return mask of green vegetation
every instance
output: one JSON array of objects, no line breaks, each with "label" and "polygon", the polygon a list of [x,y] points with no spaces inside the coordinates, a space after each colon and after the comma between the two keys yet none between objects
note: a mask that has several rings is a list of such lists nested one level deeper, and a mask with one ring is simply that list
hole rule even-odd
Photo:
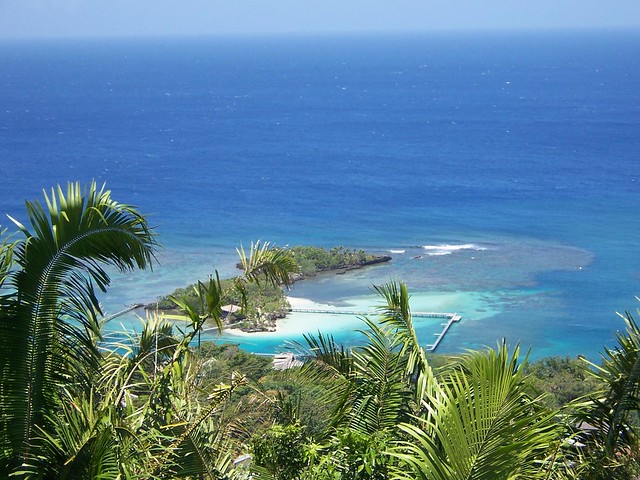
[{"label": "green vegetation", "polygon": [[350,269],[357,268],[372,263],[383,261],[390,257],[383,257],[367,253],[362,250],[349,249],[342,247],[335,247],[328,250],[320,247],[308,246],[296,246],[288,249],[288,250],[298,264],[300,273],[306,276],[325,271],[343,269]]},{"label": "green vegetation", "polygon": [[547,357],[525,365],[524,369],[529,378],[530,383],[536,392],[543,393],[542,401],[548,408],[558,409],[567,405],[571,402],[587,395],[597,390],[598,382],[583,360],[566,357]]},{"label": "green vegetation", "polygon": [[[220,280],[223,296],[223,305],[235,305],[242,306],[242,310],[225,317],[225,324],[247,331],[260,331],[274,328],[276,320],[285,316],[291,308],[280,285],[258,283],[248,284],[244,290],[240,291],[235,288],[235,278]],[[274,252],[280,252],[291,258],[295,265],[288,281],[293,282],[324,271],[356,269],[366,265],[386,261],[390,258],[366,253],[362,250],[347,249],[343,247],[335,247],[329,250],[312,246],[296,246],[285,249],[272,248]],[[175,298],[202,313],[203,309],[198,300],[196,283],[183,288],[176,289],[171,295],[160,297],[154,307],[164,311],[176,310]],[[242,263],[238,263],[238,268],[243,269]]]},{"label": "green vegetation", "polygon": [[212,342],[203,342],[201,346],[194,353],[194,360],[202,364],[203,366],[200,371],[201,380],[205,383],[212,383],[216,384],[223,383],[229,375],[229,372],[237,371],[242,372],[245,377],[250,381],[255,383],[260,381],[264,377],[273,373],[272,364],[272,358],[268,356],[255,355],[238,348],[238,345],[227,344],[219,345]]},{"label": "green vegetation", "polygon": [[[327,335],[310,335],[296,348],[305,365],[280,372],[269,369],[269,360],[239,351],[237,347],[206,344],[198,351],[192,345],[208,319],[221,326],[225,290],[232,289],[245,299],[247,288],[255,283],[276,286],[288,282],[296,267],[290,256],[265,244],[254,244],[248,255],[240,251],[243,274],[224,287],[217,275],[194,286],[195,304],[174,300],[188,317],[188,326],[176,334],[171,323],[151,315],[140,332],[111,345],[101,338],[101,315],[94,288],[105,289],[110,284],[105,265],[127,270],[151,266],[156,240],[144,217],[133,208],[113,201],[108,191],[91,185],[83,195],[77,184],[46,196],[46,209],[36,202],[27,202],[30,228],[19,225],[16,236],[0,235],[0,478],[290,479],[311,480],[394,479],[631,479],[640,476],[638,413],[640,409],[640,330],[630,314],[623,317],[627,327],[612,350],[604,349],[602,365],[567,359],[547,359],[530,364],[502,341],[496,348],[449,357],[427,356],[414,333],[406,285],[394,282],[375,287],[381,302],[377,317],[364,319],[361,345],[346,350]],[[235,468],[231,460],[251,452],[254,463]]]},{"label": "green vegetation", "polygon": [[276,424],[269,428],[259,436],[254,437],[252,444],[253,461],[258,465],[261,472],[272,478],[279,480],[295,480],[299,478],[305,464],[305,454],[303,446],[304,438],[303,429],[298,425],[280,425]]},{"label": "green vegetation", "polygon": [[[130,207],[112,201],[109,192],[92,184],[83,196],[79,185],[70,184],[65,194],[61,188],[45,197],[46,209],[37,202],[26,202],[31,230],[15,221],[23,237],[13,242],[3,235],[0,251],[0,335],[2,343],[0,350],[0,375],[2,382],[0,393],[0,453],[2,457],[0,472],[49,470],[38,458],[50,445],[43,434],[56,435],[56,429],[69,429],[77,425],[56,423],[67,414],[72,414],[68,399],[78,399],[80,408],[90,407],[91,399],[88,395],[93,378],[103,358],[95,342],[100,337],[99,309],[94,290],[96,286],[103,291],[110,282],[104,264],[123,270],[149,267],[153,257],[155,238],[143,217]],[[72,442],[82,443],[82,439],[72,436]],[[90,416],[95,413],[90,410],[85,413]]]},{"label": "green vegetation", "polygon": [[[65,192],[60,188],[45,197],[46,209],[37,202],[26,202],[31,229],[16,223],[22,236],[15,240],[3,231],[0,240],[0,478],[161,478],[194,477],[222,478],[229,465],[232,449],[228,447],[234,422],[225,418],[225,403],[234,391],[248,382],[241,374],[229,372],[225,383],[201,385],[198,364],[191,361],[190,343],[203,328],[206,317],[221,325],[221,286],[217,276],[196,286],[198,301],[205,308],[201,315],[189,305],[177,302],[190,320],[184,332],[176,336],[170,323],[151,316],[140,334],[118,344],[103,344],[101,336],[101,313],[94,288],[106,289],[110,281],[105,265],[125,270],[150,267],[157,242],[146,221],[134,208],[112,201],[109,191],[92,184],[83,195],[80,185],[70,183]],[[256,243],[248,256],[240,251],[244,274],[233,282],[238,292],[251,283],[280,284],[288,282],[293,264],[287,256]]]},{"label": "green vegetation", "polygon": [[[266,330],[275,326],[275,320],[286,316],[291,307],[281,286],[261,283],[252,283],[246,286],[244,294],[235,288],[236,278],[220,280],[222,295],[222,305],[237,305],[241,309],[224,316],[224,324],[247,331],[258,330]],[[204,310],[198,299],[197,283],[176,290],[170,295],[159,299],[156,306],[159,310],[179,313],[183,312],[176,306],[175,299],[179,299],[193,308],[201,314]]]}]

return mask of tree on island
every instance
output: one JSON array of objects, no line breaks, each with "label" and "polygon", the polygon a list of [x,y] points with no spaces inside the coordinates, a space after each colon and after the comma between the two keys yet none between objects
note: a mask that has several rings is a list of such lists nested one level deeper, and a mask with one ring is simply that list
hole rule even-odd
[{"label": "tree on island", "polygon": [[[284,290],[292,283],[323,272],[335,271],[339,273],[389,261],[391,257],[372,254],[364,251],[340,247],[334,247],[328,250],[322,247],[310,246],[277,247],[271,246],[273,252],[288,257],[293,264],[288,279],[284,279],[278,284],[255,283],[247,285],[242,294],[234,287],[237,277],[220,280],[225,304],[243,304],[242,311],[231,313],[225,317],[225,325],[247,331],[264,331],[275,327],[276,320],[285,317],[291,309]],[[147,309],[155,309],[170,312],[176,309],[175,298],[179,298],[198,312],[200,308],[196,293],[198,283],[176,289],[172,294],[160,297],[156,303],[148,305]],[[241,261],[235,265],[241,270],[246,269]]]}]

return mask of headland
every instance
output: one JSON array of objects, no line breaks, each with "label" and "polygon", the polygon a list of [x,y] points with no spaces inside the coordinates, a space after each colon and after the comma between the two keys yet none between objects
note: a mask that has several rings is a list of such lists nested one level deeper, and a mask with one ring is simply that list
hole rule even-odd
[{"label": "headland", "polygon": [[[287,297],[283,286],[272,286],[248,284],[246,302],[233,287],[233,278],[221,280],[221,285],[223,292],[223,325],[234,332],[252,333],[259,332],[275,332],[277,328],[277,321],[286,317],[292,309],[291,299]],[[342,274],[352,271],[385,263],[391,261],[392,257],[388,255],[379,255],[359,250],[342,247],[325,248],[312,246],[295,246],[286,249],[297,262],[298,271],[290,275],[290,284],[319,275]],[[157,302],[144,306],[149,310],[157,310],[167,314],[178,315],[182,313],[171,300],[171,297],[180,298],[198,310],[200,307],[195,296],[195,283],[183,288],[176,289],[173,293],[158,298]],[[241,269],[241,263],[235,266]]]}]

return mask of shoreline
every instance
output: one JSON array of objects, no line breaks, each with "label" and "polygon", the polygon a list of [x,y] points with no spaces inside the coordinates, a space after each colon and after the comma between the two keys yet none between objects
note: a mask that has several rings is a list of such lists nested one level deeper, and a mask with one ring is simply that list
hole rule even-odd
[{"label": "shoreline", "polygon": [[[428,245],[490,245],[485,250],[457,249],[449,255],[424,257],[422,262],[411,258],[418,254],[424,254],[424,246],[403,247],[406,255],[396,255],[387,267],[361,270],[347,275],[337,275],[333,272],[322,272],[298,284],[285,294],[292,307],[328,310],[370,311],[381,301],[369,288],[394,278],[402,279],[411,291],[411,311],[456,312],[464,317],[464,329],[453,328],[439,348],[449,352],[458,348],[482,348],[503,337],[536,348],[535,357],[567,352],[591,356],[598,354],[584,347],[584,341],[576,348],[573,335],[554,338],[535,336],[538,324],[545,324],[545,310],[540,310],[541,300],[548,306],[557,299],[535,281],[540,274],[551,268],[581,275],[588,274],[591,269],[575,267],[589,265],[591,258],[588,251],[547,241],[533,240],[526,242],[521,238],[505,241],[466,238],[459,241],[429,241]],[[337,342],[352,345],[359,341],[360,336],[356,331],[364,326],[355,316],[294,312],[276,322],[268,331],[247,333],[236,328],[226,328],[221,332],[213,328],[203,333],[202,340],[236,344],[250,352],[271,354],[283,350],[291,342],[304,342],[303,335],[321,332],[334,337]],[[422,343],[426,345],[432,344],[435,335],[441,328],[439,324],[426,319],[416,319],[415,325]],[[123,315],[126,328],[138,330],[138,321],[134,315]],[[514,320],[518,311],[526,307],[528,312],[527,321]],[[510,275],[505,279],[502,270],[508,267]],[[512,328],[517,321],[517,332]],[[528,259],[537,259],[533,265]],[[211,321],[206,327],[214,327]]]},{"label": "shoreline", "polygon": [[[281,334],[286,335],[295,334],[299,333],[286,328],[286,323],[292,320],[291,311],[283,318],[277,319],[273,328],[267,330],[247,332],[238,328],[224,328],[221,333],[239,337],[259,337],[272,334]],[[286,298],[292,309],[300,308],[301,309],[334,309],[333,305],[315,302],[310,299],[299,297],[287,296]],[[305,323],[306,331],[311,331],[311,326]]]},{"label": "shoreline", "polygon": [[[290,312],[287,316],[277,320],[274,327],[268,330],[248,331],[233,327],[224,326],[219,335],[229,334],[235,337],[240,337],[247,338],[268,336],[274,334],[289,335],[301,333],[296,329],[287,329],[285,325],[293,319],[290,315],[294,312]],[[287,300],[290,304],[292,309],[306,309],[333,310],[340,311],[334,305],[316,302],[308,298],[287,296]],[[168,310],[159,312],[164,318],[175,323],[185,320],[187,318],[177,310],[171,311]],[[305,333],[313,329],[318,330],[318,322],[313,322],[310,324],[307,322],[303,331]],[[205,328],[206,331],[218,330],[216,327]]]},{"label": "shoreline", "polygon": [[359,270],[368,267],[390,262],[394,258],[389,255],[384,255],[370,254],[374,256],[374,258],[370,260],[359,263],[347,264],[339,265],[334,267],[330,267],[319,269],[311,273],[299,273],[291,274],[290,277],[292,284],[302,280],[313,278],[320,275],[330,274],[343,275],[351,271]]},{"label": "shoreline", "polygon": [[[337,275],[343,275],[352,271],[390,262],[393,258],[389,255],[384,255],[367,253],[363,250],[358,251],[336,246],[337,252],[333,249],[328,251],[321,247],[299,246],[293,248],[292,252],[296,249],[314,249],[331,256],[344,260],[344,256],[354,255],[356,258],[349,258],[336,265],[328,266],[320,266],[315,263],[315,270],[306,272],[298,259],[298,272],[289,274],[289,287],[302,280],[315,278],[330,274]],[[256,312],[251,310],[245,313],[241,311],[239,317],[233,317],[239,321],[231,323],[231,328],[222,328],[236,337],[241,330],[245,334],[254,334],[263,332],[270,333],[277,332],[281,326],[282,322],[291,316],[291,309],[298,308],[327,309],[325,305],[317,306],[296,307],[297,303],[306,300],[288,296],[280,284],[281,293],[276,298],[280,305],[277,309],[267,311],[263,313],[257,308],[258,317],[254,316]],[[157,310],[167,315],[182,315],[179,309],[172,305],[166,305],[168,296],[159,297],[159,302],[144,305],[145,310]],[[242,270],[242,263],[236,263],[236,268]],[[223,315],[223,325],[229,320]],[[221,279],[222,283],[230,279]],[[305,256],[300,258],[305,261]],[[164,305],[160,306],[161,301]]]}]

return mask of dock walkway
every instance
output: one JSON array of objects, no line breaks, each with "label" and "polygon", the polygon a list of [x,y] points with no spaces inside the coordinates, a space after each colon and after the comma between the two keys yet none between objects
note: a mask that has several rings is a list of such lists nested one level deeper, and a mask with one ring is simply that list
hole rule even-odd
[{"label": "dock walkway", "polygon": [[[446,335],[453,323],[457,323],[461,320],[461,316],[456,313],[440,312],[412,312],[411,315],[415,318],[443,318],[448,319],[446,323],[442,324],[443,328],[440,333],[435,334],[436,338],[435,343],[426,345],[426,350],[429,352],[434,352]],[[315,309],[293,308],[290,312],[299,313],[308,313],[337,315],[363,316],[372,315],[376,315],[380,313],[379,311],[357,311],[341,310]]]},{"label": "dock walkway", "polygon": [[444,338],[451,326],[454,322],[458,323],[461,319],[461,316],[456,314],[452,314],[447,322],[443,326],[443,330],[439,333],[435,333],[436,340],[432,345],[427,345],[426,350],[429,352],[434,352],[440,343]]},{"label": "dock walkway", "polygon": [[[359,311],[341,310],[319,309],[294,308],[290,310],[293,313],[300,313],[333,314],[356,316],[373,315],[378,315],[381,311]],[[456,315],[455,313],[431,312],[411,312],[412,317],[435,318],[449,318]]]}]

